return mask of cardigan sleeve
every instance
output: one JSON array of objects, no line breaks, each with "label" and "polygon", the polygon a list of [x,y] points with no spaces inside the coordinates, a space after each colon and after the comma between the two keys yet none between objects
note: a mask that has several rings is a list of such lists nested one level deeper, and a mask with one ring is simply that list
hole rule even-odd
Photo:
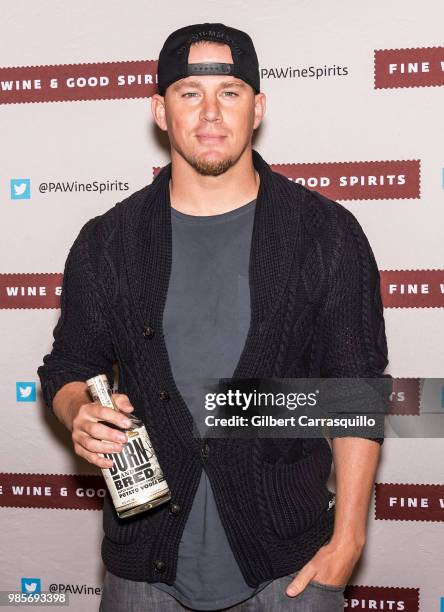
[{"label": "cardigan sleeve", "polygon": [[[321,376],[331,378],[383,378],[383,381],[375,381],[375,387],[380,389],[373,395],[371,385],[362,384],[362,395],[358,394],[357,404],[362,405],[370,411],[374,408],[366,401],[370,398],[376,399],[376,412],[385,412],[386,405],[381,400],[381,388],[386,401],[391,389],[392,377],[383,373],[388,363],[387,344],[380,287],[380,275],[374,255],[364,231],[355,217],[347,209],[341,209],[343,214],[337,227],[338,237],[332,260],[332,267],[326,300],[323,310],[321,329],[322,347]],[[379,426],[371,438],[381,444],[385,441],[383,437],[376,437],[376,433],[383,435],[383,416],[377,414]],[[371,437],[358,434],[357,437]]]},{"label": "cardigan sleeve", "polygon": [[90,377],[103,373],[107,375],[112,386],[114,378],[113,365],[115,360],[111,338],[104,308],[98,291],[94,284],[94,278],[88,257],[87,231],[93,219],[85,224],[71,247],[65,263],[61,299],[61,309],[58,321],[53,331],[54,340],[51,352],[43,356],[43,363],[37,371],[41,384],[43,398],[46,405],[53,411],[53,399],[57,391],[67,383],[77,381],[84,382]]}]

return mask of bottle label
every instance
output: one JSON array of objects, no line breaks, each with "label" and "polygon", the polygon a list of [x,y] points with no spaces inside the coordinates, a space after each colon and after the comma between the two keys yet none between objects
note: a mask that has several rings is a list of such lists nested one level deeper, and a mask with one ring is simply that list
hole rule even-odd
[{"label": "bottle label", "polygon": [[168,493],[169,489],[144,425],[126,432],[128,436],[128,442],[124,445],[121,453],[104,454],[105,457],[113,460],[114,464],[111,468],[103,468],[102,471],[116,509],[120,510],[128,506],[134,506],[148,502],[164,494]]}]

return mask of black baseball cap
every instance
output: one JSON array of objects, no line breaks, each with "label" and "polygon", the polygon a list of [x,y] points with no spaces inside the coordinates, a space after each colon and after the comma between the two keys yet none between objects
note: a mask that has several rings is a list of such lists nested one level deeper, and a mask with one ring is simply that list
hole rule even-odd
[{"label": "black baseball cap", "polygon": [[[249,35],[242,31],[219,23],[204,23],[183,27],[171,33],[166,40],[159,55],[158,66],[158,93],[163,96],[168,86],[176,81],[189,76],[216,75],[231,75],[244,81],[250,85],[256,93],[260,93],[260,80],[258,59],[252,40]],[[205,40],[225,43],[231,48],[233,63],[208,62],[204,63],[188,63],[190,45],[199,40]]]}]

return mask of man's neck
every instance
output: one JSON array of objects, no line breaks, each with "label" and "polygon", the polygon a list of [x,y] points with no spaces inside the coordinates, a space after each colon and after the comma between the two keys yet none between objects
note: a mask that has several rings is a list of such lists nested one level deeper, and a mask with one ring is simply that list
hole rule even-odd
[{"label": "man's neck", "polygon": [[187,162],[179,155],[172,155],[171,179],[169,184],[171,206],[175,209],[186,214],[210,216],[224,213],[239,208],[257,197],[260,182],[259,175],[253,166],[251,149],[247,149],[231,169],[218,176],[205,176],[200,174]]}]

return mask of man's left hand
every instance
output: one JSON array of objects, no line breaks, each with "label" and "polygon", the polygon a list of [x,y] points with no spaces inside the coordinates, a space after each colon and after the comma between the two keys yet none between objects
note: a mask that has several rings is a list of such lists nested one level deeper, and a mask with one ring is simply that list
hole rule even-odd
[{"label": "man's left hand", "polygon": [[296,576],[289,585],[285,593],[290,596],[295,596],[301,593],[312,579],[321,583],[333,586],[340,586],[345,587],[352,572],[354,567],[362,553],[363,545],[350,540],[346,542],[336,542],[333,540],[322,546],[307,564],[301,568]]}]

